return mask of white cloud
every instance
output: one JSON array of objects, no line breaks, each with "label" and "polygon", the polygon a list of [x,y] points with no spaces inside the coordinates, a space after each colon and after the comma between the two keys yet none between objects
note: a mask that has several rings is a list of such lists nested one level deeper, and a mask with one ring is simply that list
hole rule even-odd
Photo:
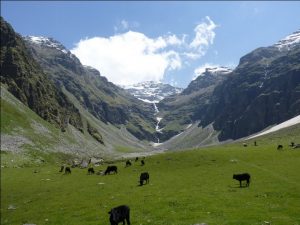
[{"label": "white cloud", "polygon": [[[71,52],[77,56],[84,65],[88,65],[97,69],[113,83],[123,85],[128,85],[145,81],[161,81],[168,71],[179,70],[183,67],[182,63],[183,59],[188,60],[194,60],[206,54],[207,49],[213,42],[215,35],[214,30],[216,26],[214,22],[207,16],[205,21],[197,25],[195,29],[195,36],[190,43],[186,43],[187,35],[181,35],[182,38],[170,33],[155,38],[151,38],[140,32],[128,31],[124,33],[116,34],[110,37],[96,37],[83,39],[78,42]],[[131,27],[130,23],[123,19],[115,29],[117,31],[127,29]]]},{"label": "white cloud", "polygon": [[213,44],[214,38],[215,38],[215,34],[214,29],[218,26],[210,19],[211,18],[207,16],[205,21],[197,25],[194,30],[195,34],[195,38],[193,40],[190,44],[190,47],[193,49],[197,50],[199,56],[203,56],[205,54],[206,50],[209,46],[209,45]]},{"label": "white cloud", "polygon": [[199,58],[201,56],[197,53],[189,52],[185,52],[181,54],[189,59],[195,60]]},{"label": "white cloud", "polygon": [[172,50],[164,51],[164,48],[171,45],[167,38],[161,37],[154,39],[149,38],[141,33],[130,31],[125,33],[107,38],[99,37],[81,40],[73,50],[71,50],[81,61],[83,64],[92,66],[97,69],[112,82],[118,84],[127,85],[148,80],[160,81],[163,77],[166,70],[173,70],[181,68],[181,60],[178,53]]}]

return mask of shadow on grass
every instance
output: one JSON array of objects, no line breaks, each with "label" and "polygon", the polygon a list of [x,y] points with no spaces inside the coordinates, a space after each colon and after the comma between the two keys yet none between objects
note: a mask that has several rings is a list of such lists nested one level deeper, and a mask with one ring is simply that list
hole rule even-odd
[{"label": "shadow on grass", "polygon": [[243,188],[248,188],[250,187],[245,185],[241,186],[237,185],[239,186],[232,186],[230,185],[227,187],[232,188],[238,189]]}]

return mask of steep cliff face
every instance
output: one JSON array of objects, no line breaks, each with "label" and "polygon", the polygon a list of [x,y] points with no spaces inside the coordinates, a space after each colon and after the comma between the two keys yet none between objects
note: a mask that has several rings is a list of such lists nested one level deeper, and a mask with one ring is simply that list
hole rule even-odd
[{"label": "steep cliff face", "polygon": [[221,131],[219,138],[220,140],[235,139],[243,137],[259,131],[270,125],[277,124],[289,119],[300,114],[300,42],[296,42],[289,44],[281,41],[270,47],[257,49],[241,58],[239,65],[229,77],[229,78],[217,87],[215,89],[209,105],[201,118],[204,126],[214,121],[214,128]]},{"label": "steep cliff face", "polygon": [[0,61],[1,67],[1,83],[5,85],[10,92],[22,102],[35,112],[41,117],[49,122],[54,123],[64,131],[69,122],[71,124],[81,131],[83,127],[80,114],[76,108],[71,103],[64,94],[60,91],[43,71],[35,60],[31,56],[21,36],[14,32],[13,28],[1,17],[1,57]]},{"label": "steep cliff face", "polygon": [[44,37],[25,37],[27,47],[30,49],[32,55],[39,63],[43,69],[58,87],[62,90],[64,89],[78,100],[82,106],[98,119],[106,123],[110,123],[116,126],[125,125],[128,131],[139,139],[154,140],[155,124],[155,120],[153,115],[154,110],[153,106],[145,103],[132,96],[121,88],[108,81],[105,77],[101,76],[99,72],[93,68],[82,65],[75,55],[74,55],[61,44],[53,39]]}]

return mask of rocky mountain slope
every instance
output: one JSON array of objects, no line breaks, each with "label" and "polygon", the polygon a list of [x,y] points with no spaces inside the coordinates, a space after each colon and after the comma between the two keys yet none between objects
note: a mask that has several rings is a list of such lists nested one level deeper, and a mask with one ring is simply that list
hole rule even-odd
[{"label": "rocky mountain slope", "polygon": [[1,17],[1,57],[0,61],[1,67],[1,83],[4,84],[11,93],[22,102],[34,111],[45,120],[55,124],[64,131],[70,122],[71,124],[79,130],[82,131],[83,127],[81,117],[78,111],[61,91],[53,83],[44,72],[36,61],[32,59],[25,45],[21,36],[15,33],[12,27]]},{"label": "rocky mountain slope", "polygon": [[[110,124],[105,124],[94,117],[86,110],[79,106],[79,111],[82,117],[84,126],[84,132],[80,131],[71,125],[67,126],[65,132],[61,132],[55,125],[44,120],[10,93],[4,86],[1,86],[1,154],[11,153],[18,153],[19,160],[32,162],[33,159],[40,163],[40,159],[46,157],[49,153],[54,152],[57,156],[66,154],[67,158],[73,157],[86,158],[94,157],[97,158],[109,158],[120,157],[120,155],[136,152],[146,153],[152,148],[139,140],[128,132],[125,127],[118,128]],[[104,145],[100,143],[86,131],[87,121],[89,121],[90,125],[100,133],[104,141]],[[16,162],[16,157],[14,156],[14,162]]]},{"label": "rocky mountain slope", "polygon": [[71,95],[70,99],[75,99],[96,118],[105,123],[109,123],[119,127],[123,124],[128,131],[138,138],[150,141],[153,141],[155,137],[155,127],[154,110],[153,106],[145,103],[137,99],[122,89],[110,82],[95,69],[82,65],[76,57],[60,43],[50,38],[40,37],[25,37],[26,44],[32,55],[48,75],[58,87],[69,95]]},{"label": "rocky mountain slope", "polygon": [[[241,58],[238,66],[229,76],[225,81],[215,88],[214,92],[206,111],[195,118],[202,121],[203,126],[213,123],[215,129],[221,131],[219,136],[220,140],[233,139],[244,137],[259,131],[270,125],[278,124],[295,116],[300,114],[300,41],[295,41],[295,37],[300,38],[300,33],[299,31],[270,47],[259,48]],[[286,40],[290,40],[289,44]]]},{"label": "rocky mountain slope", "polygon": [[[259,48],[241,58],[239,64],[236,69],[229,73],[225,73],[225,76],[200,76],[194,81],[178,96],[171,98],[166,98],[158,105],[160,109],[164,109],[161,124],[164,128],[166,139],[184,130],[183,127],[200,121],[199,127],[206,127],[212,124],[214,130],[219,132],[218,139],[222,141],[230,139],[236,139],[250,135],[259,131],[271,125],[278,124],[295,116],[300,114],[300,30],[271,46]],[[210,70],[205,71],[208,74]]]},{"label": "rocky mountain slope", "polygon": [[189,84],[187,88],[183,90],[181,94],[174,96],[167,97],[158,104],[160,111],[158,115],[163,118],[160,123],[160,127],[163,129],[159,136],[161,141],[167,140],[171,137],[185,130],[187,126],[196,123],[198,115],[204,112],[209,102],[211,96],[215,87],[226,79],[228,75],[232,70],[228,68],[224,67],[217,67],[213,68],[207,68],[205,72],[201,74],[194,80]]}]

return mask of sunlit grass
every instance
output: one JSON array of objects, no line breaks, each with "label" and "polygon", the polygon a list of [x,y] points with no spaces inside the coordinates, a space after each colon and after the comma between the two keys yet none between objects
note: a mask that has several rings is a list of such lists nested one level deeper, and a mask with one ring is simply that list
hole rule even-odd
[{"label": "sunlit grass", "polygon": [[[127,204],[131,209],[131,216],[132,224],[178,225],[203,223],[212,224],[263,224],[267,221],[277,225],[299,224],[300,220],[300,151],[292,150],[277,151],[273,144],[268,145],[261,142],[258,147],[250,146],[245,148],[238,144],[183,152],[162,154],[146,158],[144,166],[140,166],[140,162],[133,163],[132,167],[124,168],[124,162],[117,162],[119,173],[115,175],[100,176],[94,175],[87,175],[87,169],[73,169],[71,175],[63,175],[58,172],[60,165],[50,164],[38,167],[12,168],[2,168],[1,175],[1,224],[14,225],[27,223],[40,224],[70,224],[83,225],[96,224],[101,225],[109,224],[107,212],[113,207],[122,204]],[[239,188],[238,182],[232,179],[232,173],[247,172],[252,176],[249,188]],[[144,171],[148,171],[150,175],[150,185],[138,186],[139,174]],[[96,171],[105,169],[106,165],[96,167]],[[16,210],[7,210],[10,205],[16,206]],[[39,173],[34,173],[35,169]]]}]

